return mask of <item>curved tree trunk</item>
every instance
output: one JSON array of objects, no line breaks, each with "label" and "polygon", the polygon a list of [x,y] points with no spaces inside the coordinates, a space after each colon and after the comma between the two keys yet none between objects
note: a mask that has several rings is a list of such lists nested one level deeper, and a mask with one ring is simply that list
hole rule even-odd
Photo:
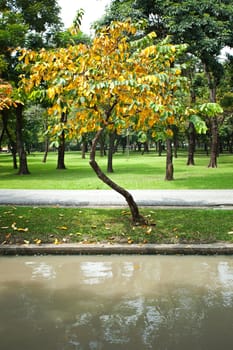
[{"label": "curved tree trunk", "polygon": [[173,174],[174,174],[173,160],[172,143],[171,139],[167,139],[166,142],[167,149],[166,158],[166,173],[165,180],[172,181],[170,180],[174,180]]},{"label": "curved tree trunk", "polygon": [[194,158],[195,147],[196,139],[196,135],[195,128],[193,122],[189,122],[188,133],[188,154],[187,165],[195,165]]},{"label": "curved tree trunk", "polygon": [[133,223],[136,224],[146,224],[146,222],[145,218],[141,215],[140,215],[138,207],[131,194],[126,190],[118,185],[103,173],[96,161],[95,157],[96,151],[96,146],[99,141],[99,140],[104,129],[102,127],[96,134],[93,140],[90,155],[90,165],[101,181],[102,181],[106,184],[111,188],[116,191],[124,197],[130,209]]},{"label": "curved tree trunk", "polygon": [[18,104],[16,110],[16,129],[17,141],[17,145],[19,160],[19,169],[17,174],[20,175],[29,175],[30,173],[28,169],[26,152],[24,146],[22,130],[23,130],[23,113],[22,115],[23,110],[23,106],[22,104]]}]

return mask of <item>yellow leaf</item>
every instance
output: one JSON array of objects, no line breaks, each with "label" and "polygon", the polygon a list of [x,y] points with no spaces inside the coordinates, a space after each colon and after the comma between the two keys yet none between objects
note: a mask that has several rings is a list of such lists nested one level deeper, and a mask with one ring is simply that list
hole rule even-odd
[{"label": "yellow leaf", "polygon": [[42,241],[39,239],[35,239],[34,242],[39,245],[39,243],[40,245]]},{"label": "yellow leaf", "polygon": [[65,226],[59,226],[61,227],[58,227],[56,228],[62,230],[66,230],[69,229]]},{"label": "yellow leaf", "polygon": [[55,93],[56,93],[55,89],[51,87],[52,88],[48,88],[47,93],[48,97],[51,99],[53,99],[55,97]]},{"label": "yellow leaf", "polygon": [[20,232],[27,232],[28,230],[28,228],[17,228],[17,231]]},{"label": "yellow leaf", "polygon": [[28,245],[29,243],[30,245],[30,241],[26,240],[24,240],[24,243]]},{"label": "yellow leaf", "polygon": [[146,232],[146,234],[151,234],[152,230],[152,228],[148,228]]},{"label": "yellow leaf", "polygon": [[17,230],[16,223],[15,222],[10,226],[14,229],[12,230]]},{"label": "yellow leaf", "polygon": [[57,245],[61,243],[57,238],[56,238],[54,242],[55,245]]}]

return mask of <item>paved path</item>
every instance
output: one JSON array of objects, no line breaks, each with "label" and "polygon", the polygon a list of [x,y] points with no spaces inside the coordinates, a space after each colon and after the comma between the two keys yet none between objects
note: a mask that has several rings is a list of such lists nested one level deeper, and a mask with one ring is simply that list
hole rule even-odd
[{"label": "paved path", "polygon": [[[0,189],[0,205],[50,205],[86,207],[125,206],[126,202],[122,196],[114,191],[110,190],[17,190]],[[216,207],[233,208],[233,190],[131,190],[130,192],[133,196],[139,206],[182,207]]]}]

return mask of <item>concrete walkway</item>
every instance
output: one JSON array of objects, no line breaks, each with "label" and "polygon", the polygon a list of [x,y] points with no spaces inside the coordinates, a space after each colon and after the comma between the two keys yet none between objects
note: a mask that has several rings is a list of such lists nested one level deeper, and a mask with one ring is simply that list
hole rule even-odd
[{"label": "concrete walkway", "polygon": [[[127,205],[123,197],[114,191],[110,190],[18,190],[0,189],[0,205],[24,205],[53,206],[57,205],[62,206],[85,207],[103,207],[110,206],[115,207]],[[219,207],[233,209],[233,190],[130,190],[130,192],[139,206],[179,207]]]}]

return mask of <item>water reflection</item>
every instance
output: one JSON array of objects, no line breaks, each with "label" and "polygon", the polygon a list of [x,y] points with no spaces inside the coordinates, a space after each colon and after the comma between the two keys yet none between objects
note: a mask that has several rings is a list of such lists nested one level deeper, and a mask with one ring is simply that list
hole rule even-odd
[{"label": "water reflection", "polygon": [[141,350],[145,349],[172,350],[232,349],[233,333],[233,259],[229,257],[208,257],[144,256],[78,257],[0,257],[0,328],[1,350],[24,350],[33,348],[35,350],[66,350],[77,349],[81,350],[96,349],[110,350],[114,349]]}]

